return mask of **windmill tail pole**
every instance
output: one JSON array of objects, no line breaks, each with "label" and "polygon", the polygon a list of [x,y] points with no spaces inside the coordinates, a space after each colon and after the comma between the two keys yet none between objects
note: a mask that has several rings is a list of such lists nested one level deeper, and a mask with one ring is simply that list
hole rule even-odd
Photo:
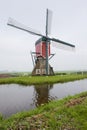
[{"label": "windmill tail pole", "polygon": [[[46,75],[49,75],[48,69],[49,71],[48,66],[48,39],[46,39]],[[47,8],[46,15],[46,37],[48,37],[48,10]]]}]

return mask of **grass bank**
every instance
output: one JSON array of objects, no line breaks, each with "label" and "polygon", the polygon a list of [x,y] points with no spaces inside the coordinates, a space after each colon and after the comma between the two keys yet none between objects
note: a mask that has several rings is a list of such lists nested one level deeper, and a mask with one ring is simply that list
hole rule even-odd
[{"label": "grass bank", "polygon": [[68,96],[68,97],[58,101],[54,101],[49,103],[49,104],[41,106],[42,107],[36,108],[36,109],[29,112],[22,112],[12,116],[10,118],[6,119],[0,118],[0,130],[86,130],[87,128],[87,92],[72,96]]},{"label": "grass bank", "polygon": [[71,81],[78,80],[82,79],[87,78],[87,74],[69,74],[65,75],[61,75],[49,76],[29,76],[19,77],[1,78],[0,80],[0,84],[9,84],[13,83],[27,85],[42,84],[48,84],[57,83],[61,83]]}]

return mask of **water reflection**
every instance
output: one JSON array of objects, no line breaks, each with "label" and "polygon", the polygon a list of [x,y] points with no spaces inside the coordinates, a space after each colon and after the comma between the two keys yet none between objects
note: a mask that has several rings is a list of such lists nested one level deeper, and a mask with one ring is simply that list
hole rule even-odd
[{"label": "water reflection", "polygon": [[53,85],[49,85],[46,84],[42,85],[35,85],[34,88],[35,89],[34,94],[34,100],[33,100],[36,106],[39,106],[43,104],[48,103],[51,99],[50,98],[49,91],[52,87],[53,89]]},{"label": "water reflection", "polygon": [[84,92],[82,91],[87,91],[87,79],[83,79],[85,80],[82,80],[71,82],[59,84],[49,85],[44,84],[44,85],[27,86],[24,86],[16,84],[4,85],[0,85],[0,113],[2,113],[4,117],[7,117],[18,112],[22,111],[29,110],[33,109],[38,106],[49,102],[50,101],[55,99],[59,99],[65,97],[69,95],[73,95],[77,93]]}]

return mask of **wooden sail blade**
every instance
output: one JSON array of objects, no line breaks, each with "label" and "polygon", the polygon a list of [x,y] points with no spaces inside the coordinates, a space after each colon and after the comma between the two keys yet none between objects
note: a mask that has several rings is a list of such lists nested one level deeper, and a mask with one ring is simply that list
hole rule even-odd
[{"label": "wooden sail blade", "polygon": [[57,48],[66,50],[75,51],[75,45],[62,41],[58,39],[52,38],[51,40],[52,46]]},{"label": "wooden sail blade", "polygon": [[48,21],[47,25],[48,27],[47,26],[48,29],[48,35],[51,34],[51,31],[52,19],[53,14],[51,10],[47,9],[48,17],[47,15],[48,19],[47,17]]},{"label": "wooden sail blade", "polygon": [[58,39],[52,38],[53,39],[49,39],[57,43],[60,43],[68,46],[76,48],[75,47],[75,45],[62,41]]},{"label": "wooden sail blade", "polygon": [[26,26],[22,24],[11,18],[9,18],[7,25],[11,26],[16,28],[27,32],[33,35],[44,36],[39,32]]}]

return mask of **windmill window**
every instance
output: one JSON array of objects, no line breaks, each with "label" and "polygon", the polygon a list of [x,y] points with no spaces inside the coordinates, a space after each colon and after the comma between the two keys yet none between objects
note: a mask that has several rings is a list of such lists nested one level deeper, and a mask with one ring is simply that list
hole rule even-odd
[{"label": "windmill window", "polygon": [[42,69],[42,74],[46,74],[46,69]]},{"label": "windmill window", "polygon": [[41,73],[40,69],[36,69],[36,74],[40,74]]}]

